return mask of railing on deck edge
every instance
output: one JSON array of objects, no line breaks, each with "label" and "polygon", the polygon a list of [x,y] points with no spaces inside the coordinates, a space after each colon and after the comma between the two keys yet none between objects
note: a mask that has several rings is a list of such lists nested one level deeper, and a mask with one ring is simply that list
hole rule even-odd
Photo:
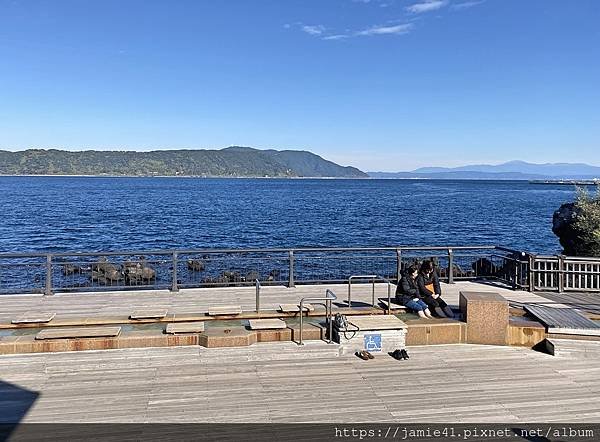
[{"label": "railing on deck edge", "polygon": [[433,259],[441,279],[449,283],[459,280],[469,280],[481,278],[501,280],[515,289],[529,289],[531,255],[502,247],[485,245],[481,246],[443,246],[351,247],[243,249],[196,249],[94,252],[26,253],[0,253],[0,294],[15,293],[45,293],[142,289],[168,289],[175,292],[182,288],[256,285],[259,294],[261,285],[286,285],[290,287],[301,284],[346,283],[351,275],[378,275],[378,281],[396,281],[404,268],[418,260]]}]

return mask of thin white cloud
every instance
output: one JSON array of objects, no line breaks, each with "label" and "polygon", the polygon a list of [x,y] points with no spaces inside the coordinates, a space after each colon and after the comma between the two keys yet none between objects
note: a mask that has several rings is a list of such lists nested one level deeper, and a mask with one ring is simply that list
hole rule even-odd
[{"label": "thin white cloud", "polygon": [[476,1],[468,1],[460,3],[454,4],[451,7],[451,9],[456,10],[461,10],[470,8],[478,5],[484,3],[485,0],[480,0]]},{"label": "thin white cloud", "polygon": [[438,10],[444,7],[448,4],[448,0],[426,0],[419,3],[416,3],[406,7],[405,9],[409,12],[417,14]]},{"label": "thin white cloud", "polygon": [[342,40],[350,37],[349,35],[345,34],[336,34],[332,35],[328,35],[321,38],[324,40]]},{"label": "thin white cloud", "polygon": [[303,25],[301,28],[304,32],[310,35],[321,35],[325,31],[325,27],[321,25]]},{"label": "thin white cloud", "polygon": [[361,36],[384,35],[401,35],[409,33],[413,27],[413,23],[407,23],[391,26],[374,26],[364,30],[358,32],[354,35]]}]

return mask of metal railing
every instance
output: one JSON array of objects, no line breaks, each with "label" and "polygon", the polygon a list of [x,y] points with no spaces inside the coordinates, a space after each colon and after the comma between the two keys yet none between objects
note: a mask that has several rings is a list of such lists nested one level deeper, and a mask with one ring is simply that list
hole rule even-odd
[{"label": "metal railing", "polygon": [[313,302],[318,301],[325,301],[324,305],[326,310],[326,321],[328,329],[328,343],[331,344],[332,342],[333,322],[332,324],[332,301],[338,299],[334,292],[329,289],[327,289],[324,297],[305,297],[301,299],[299,306],[299,318],[300,316],[298,345],[304,345],[303,340],[303,328],[304,306],[304,302],[307,301]]},{"label": "metal railing", "polygon": [[259,313],[260,311],[260,297],[261,285],[259,280],[257,279],[255,280],[256,296],[256,312]]},{"label": "metal railing", "polygon": [[[250,286],[259,281],[261,285],[286,285],[293,288],[296,284],[346,283],[350,275],[378,275],[380,279],[397,280],[403,269],[415,261],[434,259],[441,280],[449,282],[481,278],[502,279],[516,287],[524,287],[527,278],[517,281],[515,271],[507,271],[509,263],[521,253],[494,246],[411,247],[389,247],[262,249],[229,249],[155,250],[111,252],[73,252],[21,254],[15,253],[0,253],[0,294],[69,292],[144,289],[166,289],[176,292],[182,288],[240,286]],[[523,269],[518,275],[528,275],[528,269]]]},{"label": "metal railing", "polygon": [[356,279],[357,280],[372,280],[372,307],[375,307],[375,300],[376,282],[381,281],[387,284],[387,292],[388,304],[387,313],[391,312],[391,288],[393,283],[388,279],[384,277],[376,275],[353,275],[348,278],[348,297],[347,301],[348,307],[352,307],[352,281]]},{"label": "metal railing", "polygon": [[532,291],[583,292],[600,292],[600,258],[586,257],[550,256],[532,256],[530,260],[530,279],[532,282]]}]

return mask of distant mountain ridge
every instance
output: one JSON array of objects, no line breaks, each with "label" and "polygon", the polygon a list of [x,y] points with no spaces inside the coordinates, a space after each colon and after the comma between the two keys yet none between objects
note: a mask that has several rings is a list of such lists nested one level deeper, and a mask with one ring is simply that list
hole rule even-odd
[{"label": "distant mountain ridge", "polygon": [[0,175],[106,175],[129,176],[195,176],[218,177],[321,177],[344,178],[368,178],[367,174],[353,167],[339,165],[308,151],[279,150],[261,150],[248,147],[232,146],[219,150],[160,150],[143,152],[135,151],[100,151],[96,150],[76,151],[33,149],[14,152],[0,150]]},{"label": "distant mountain ridge", "polygon": [[556,179],[589,179],[600,178],[600,167],[581,163],[552,163],[538,164],[515,160],[496,165],[469,165],[457,167],[423,167],[407,172],[368,172],[369,176],[376,178],[416,178],[439,179],[492,179],[515,180]]}]

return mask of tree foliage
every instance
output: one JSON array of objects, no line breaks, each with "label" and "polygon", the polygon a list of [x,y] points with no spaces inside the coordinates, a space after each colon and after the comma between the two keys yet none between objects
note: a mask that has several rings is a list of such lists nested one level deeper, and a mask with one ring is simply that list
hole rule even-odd
[{"label": "tree foliage", "polygon": [[575,211],[574,222],[573,228],[577,236],[578,245],[577,250],[579,256],[600,256],[600,185],[594,195],[590,195],[586,188],[582,187],[577,189],[577,196],[574,207]]}]

